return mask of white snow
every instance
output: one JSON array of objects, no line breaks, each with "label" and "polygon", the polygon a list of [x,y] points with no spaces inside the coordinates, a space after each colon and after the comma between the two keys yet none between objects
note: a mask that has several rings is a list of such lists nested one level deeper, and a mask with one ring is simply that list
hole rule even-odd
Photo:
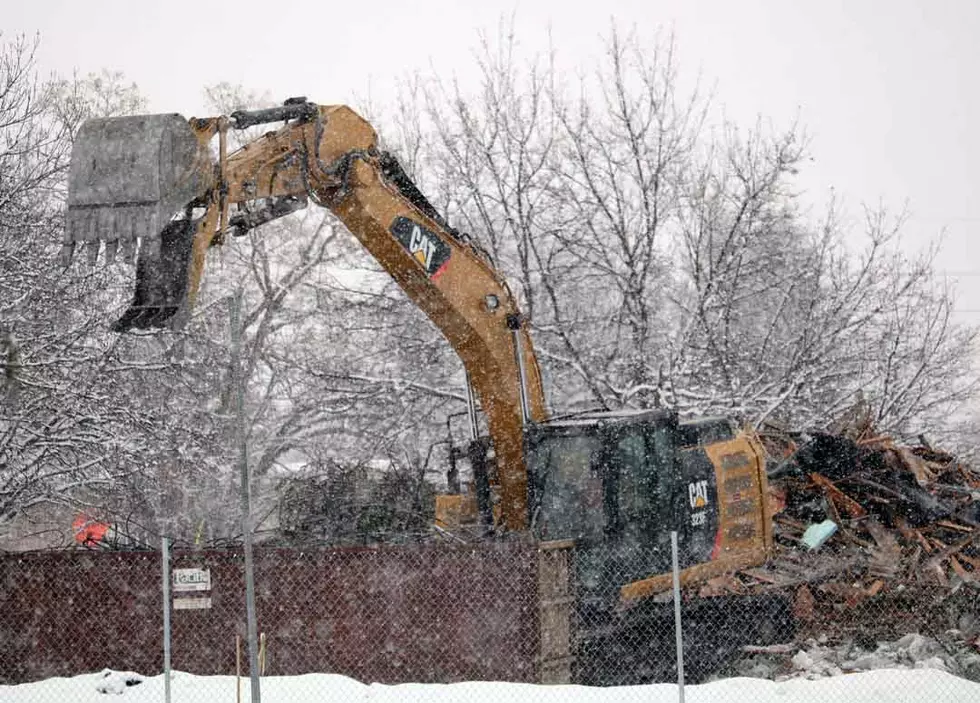
[{"label": "white snow", "polygon": [[[676,686],[669,684],[612,688],[592,688],[577,686],[537,686],[526,684],[479,682],[436,684],[367,685],[337,674],[309,674],[298,676],[268,676],[260,681],[263,703],[505,703],[509,701],[535,703],[671,703],[678,700]],[[794,679],[778,682],[747,678],[734,678],[685,688],[685,699],[690,703],[877,703],[884,701],[906,703],[973,703],[980,700],[980,685],[938,670],[915,669],[907,670],[880,670],[812,680]],[[55,678],[28,684],[0,687],[0,699],[6,703],[110,703],[161,703],[164,699],[164,676],[144,677],[132,672],[103,672],[67,678]],[[236,679],[230,676],[200,676],[177,672],[172,675],[172,703],[199,703],[236,700]],[[241,680],[241,701],[250,701],[247,677]],[[143,679],[138,685],[125,685],[137,679]]]},{"label": "white snow", "polygon": [[110,670],[105,670],[100,674],[100,678],[95,687],[98,692],[104,694],[123,694],[128,687],[142,684],[146,677],[134,672],[118,672]]}]

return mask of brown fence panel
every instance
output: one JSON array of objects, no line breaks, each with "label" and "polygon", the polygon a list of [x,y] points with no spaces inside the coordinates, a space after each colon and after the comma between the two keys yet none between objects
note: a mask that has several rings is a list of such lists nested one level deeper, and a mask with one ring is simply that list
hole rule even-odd
[{"label": "brown fence panel", "polygon": [[162,670],[162,634],[161,577],[159,553],[138,553],[57,552],[8,555],[0,558],[0,660],[0,682],[16,683],[56,676],[65,676],[112,667],[155,672]]},{"label": "brown fence panel", "polygon": [[[258,627],[265,637],[265,674],[329,672],[382,683],[476,680],[536,681],[541,679],[538,552],[534,545],[517,541],[465,546],[430,545],[316,550],[257,549],[255,569]],[[155,673],[162,669],[162,616],[160,556],[156,553],[63,552],[0,556],[0,641],[0,680],[11,683],[109,668]],[[174,592],[175,603],[207,598],[209,607],[172,611],[173,668],[200,674],[234,674],[236,666],[236,634],[242,638],[243,672],[248,670],[244,643],[245,621],[244,561],[240,550],[179,552],[172,555],[172,568],[208,569],[211,589],[200,592]]]}]

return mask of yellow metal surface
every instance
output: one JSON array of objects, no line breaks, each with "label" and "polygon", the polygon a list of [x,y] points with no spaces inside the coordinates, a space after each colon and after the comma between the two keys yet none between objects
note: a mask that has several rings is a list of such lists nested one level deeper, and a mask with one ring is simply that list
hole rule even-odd
[{"label": "yellow metal surface", "polygon": [[[680,583],[682,587],[741,569],[763,563],[767,557],[765,550],[759,549],[724,557],[692,566],[682,570],[680,576]],[[664,592],[672,588],[672,573],[669,572],[629,583],[620,588],[620,597],[624,604]]]},{"label": "yellow metal surface", "polygon": [[435,523],[439,528],[450,530],[457,529],[461,526],[476,523],[478,516],[477,503],[474,495],[454,494],[437,494],[435,502]]},{"label": "yellow metal surface", "polygon": [[717,485],[719,523],[713,559],[767,550],[767,539],[768,527],[764,518],[768,503],[765,487],[765,467],[762,453],[758,453],[748,434],[741,432],[733,440],[708,445],[704,448],[715,469]]}]

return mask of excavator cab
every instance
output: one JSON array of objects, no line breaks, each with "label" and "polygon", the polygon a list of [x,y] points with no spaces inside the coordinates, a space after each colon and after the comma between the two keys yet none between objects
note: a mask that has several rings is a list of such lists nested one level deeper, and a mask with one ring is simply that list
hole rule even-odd
[{"label": "excavator cab", "polygon": [[[528,462],[530,526],[539,540],[572,540],[576,542],[578,583],[581,588],[607,601],[609,590],[652,574],[670,570],[670,531],[677,525],[679,504],[674,500],[678,478],[678,424],[676,415],[660,409],[640,412],[591,413],[529,426],[525,434],[525,449]],[[715,520],[705,520],[700,529],[710,530]]]},{"label": "excavator cab", "polygon": [[529,480],[529,523],[540,540],[575,540],[579,586],[606,600],[610,589],[620,589],[620,595],[628,600],[663,590],[670,584],[661,575],[671,572],[671,531],[678,532],[680,568],[720,572],[739,564],[762,560],[772,541],[764,520],[766,484],[761,451],[751,436],[741,432],[725,417],[682,422],[673,411],[654,410],[590,413],[528,425],[524,434]]},{"label": "excavator cab", "polygon": [[[530,523],[541,539],[574,539],[584,542],[602,541],[629,530],[637,535],[655,530],[658,525],[673,524],[673,512],[669,504],[670,482],[674,474],[674,450],[677,424],[675,415],[662,411],[647,411],[643,413],[587,415],[532,425],[526,433],[525,443],[531,480]],[[586,508],[571,512],[572,505]]]},{"label": "excavator cab", "polygon": [[[679,563],[684,580],[707,577],[764,560],[771,547],[765,470],[762,449],[752,434],[740,431],[728,417],[681,420],[674,411],[654,409],[637,411],[591,412],[527,424],[522,432],[528,479],[528,526],[539,541],[572,541],[575,545],[577,579],[583,597],[600,602],[635,601],[670,588],[672,530],[678,533]],[[491,443],[484,437],[457,448],[451,443],[450,494],[437,496],[436,524],[451,531],[478,525],[485,531],[497,523],[494,461]]]},{"label": "excavator cab", "polygon": [[[645,681],[670,681],[674,633],[672,604],[650,596],[668,591],[673,581],[671,533],[677,531],[679,577],[682,584],[710,578],[763,560],[772,542],[767,528],[765,471],[760,446],[725,417],[681,421],[673,411],[655,410],[590,413],[531,424],[525,428],[525,453],[529,476],[530,527],[540,541],[573,541],[572,564],[575,587],[575,681],[589,685],[624,685],[636,682],[622,675],[624,662]],[[685,644],[696,649],[690,673],[696,680],[719,667],[744,644],[781,641],[793,628],[788,602],[780,598],[713,597],[686,604],[686,620],[706,625]],[[741,621],[737,616],[747,610],[753,614]],[[712,634],[727,630],[721,639]]]}]

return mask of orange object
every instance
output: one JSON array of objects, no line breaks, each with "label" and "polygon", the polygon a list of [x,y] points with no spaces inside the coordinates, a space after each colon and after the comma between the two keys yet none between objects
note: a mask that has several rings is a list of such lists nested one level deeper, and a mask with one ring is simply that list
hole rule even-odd
[{"label": "orange object", "polygon": [[84,514],[79,514],[74,520],[72,525],[75,541],[81,544],[91,545],[95,545],[104,539],[110,528],[108,524],[98,522]]}]

